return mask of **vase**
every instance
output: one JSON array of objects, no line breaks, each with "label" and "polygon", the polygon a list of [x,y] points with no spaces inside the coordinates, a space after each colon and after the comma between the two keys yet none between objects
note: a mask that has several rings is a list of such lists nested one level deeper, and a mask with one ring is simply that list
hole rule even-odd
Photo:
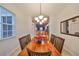
[{"label": "vase", "polygon": [[37,40],[38,45],[39,44],[42,44],[42,40]]}]

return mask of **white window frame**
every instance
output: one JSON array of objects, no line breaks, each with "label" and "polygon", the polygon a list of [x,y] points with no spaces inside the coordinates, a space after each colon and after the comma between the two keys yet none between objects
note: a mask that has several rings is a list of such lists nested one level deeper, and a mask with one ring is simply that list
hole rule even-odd
[{"label": "white window frame", "polygon": [[[0,7],[0,26],[1,24],[0,28],[1,26],[0,31],[0,40],[2,40],[12,38],[16,36],[15,33],[16,35],[15,28],[15,14],[5,8],[1,6]],[[9,26],[8,25],[12,25],[12,36],[9,36],[8,38],[8,30],[9,32],[8,28],[7,29],[7,37],[5,38],[3,38],[3,24],[6,24],[4,23],[3,23],[1,18],[3,17],[1,16],[6,16],[7,19],[7,16],[12,16],[12,24],[5,23],[7,24],[7,27]],[[3,15],[2,10],[5,10],[6,12],[7,13]]]}]

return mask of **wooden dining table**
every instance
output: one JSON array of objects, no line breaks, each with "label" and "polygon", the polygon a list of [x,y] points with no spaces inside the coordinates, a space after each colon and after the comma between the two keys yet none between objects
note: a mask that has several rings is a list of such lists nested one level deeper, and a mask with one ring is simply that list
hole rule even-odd
[{"label": "wooden dining table", "polygon": [[37,43],[35,38],[33,38],[29,44],[25,46],[25,47],[19,54],[19,56],[29,56],[28,53],[27,48],[33,51],[38,52],[46,52],[51,51],[51,56],[61,56],[61,55],[51,42],[48,41],[50,40],[45,39],[45,42],[41,44],[39,44]]}]

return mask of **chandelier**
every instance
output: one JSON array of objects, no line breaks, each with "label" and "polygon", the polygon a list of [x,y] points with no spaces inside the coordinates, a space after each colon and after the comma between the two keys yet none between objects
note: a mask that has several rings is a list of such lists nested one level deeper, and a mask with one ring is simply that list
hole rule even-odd
[{"label": "chandelier", "polygon": [[47,21],[48,21],[48,16],[46,16],[42,14],[42,9],[41,11],[42,7],[42,4],[40,2],[40,15],[34,17],[34,19],[36,22],[37,23],[41,24],[40,25]]}]

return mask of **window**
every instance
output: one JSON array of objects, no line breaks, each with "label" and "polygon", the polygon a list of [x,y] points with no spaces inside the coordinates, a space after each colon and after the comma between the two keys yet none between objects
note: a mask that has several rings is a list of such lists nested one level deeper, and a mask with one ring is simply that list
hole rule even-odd
[{"label": "window", "polygon": [[2,7],[0,7],[0,40],[3,39],[5,39],[10,38],[14,36],[15,30],[14,31],[15,27],[15,15],[13,13]]}]

